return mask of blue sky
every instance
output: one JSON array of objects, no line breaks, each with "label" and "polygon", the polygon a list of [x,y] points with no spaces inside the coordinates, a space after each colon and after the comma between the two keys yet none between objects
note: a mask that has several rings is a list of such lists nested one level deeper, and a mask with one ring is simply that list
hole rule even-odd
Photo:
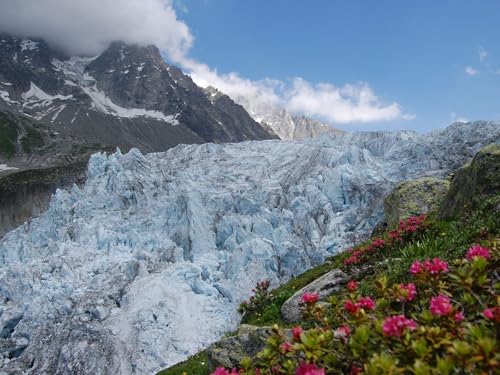
[{"label": "blue sky", "polygon": [[336,123],[322,114],[313,116],[347,129],[381,129],[409,128],[424,131],[446,125],[456,119],[500,119],[500,1],[363,1],[312,1],[258,0],[248,1],[226,0],[177,0],[174,5],[178,18],[185,22],[194,38],[189,54],[190,58],[204,63],[221,74],[233,72],[251,80],[271,79],[286,81],[298,76],[312,84],[327,83],[340,87],[346,84],[367,83],[382,104],[398,103],[405,114],[415,115],[412,120],[399,118],[362,122]]}]

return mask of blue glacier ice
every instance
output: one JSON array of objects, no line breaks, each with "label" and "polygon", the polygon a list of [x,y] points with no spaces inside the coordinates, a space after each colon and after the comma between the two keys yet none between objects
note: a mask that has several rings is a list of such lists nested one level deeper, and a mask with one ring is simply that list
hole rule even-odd
[{"label": "blue glacier ice", "polygon": [[47,212],[6,235],[0,242],[0,373],[56,374],[149,374],[179,361],[205,347],[238,324],[237,305],[250,294],[257,280],[269,279],[276,286],[368,235],[381,216],[383,196],[399,181],[424,175],[444,176],[469,160],[482,145],[500,140],[499,123],[478,122],[454,125],[425,135],[407,131],[353,133],[296,142],[267,141],[226,144],[181,145],[162,153],[142,155],[136,148],[127,153],[94,154],[89,161],[86,184],[55,192]]}]

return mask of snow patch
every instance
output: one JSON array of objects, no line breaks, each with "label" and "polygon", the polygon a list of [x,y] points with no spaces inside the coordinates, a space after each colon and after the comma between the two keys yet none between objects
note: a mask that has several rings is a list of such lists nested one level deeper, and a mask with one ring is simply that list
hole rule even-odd
[{"label": "snow patch", "polygon": [[74,97],[71,95],[64,96],[59,94],[53,96],[45,92],[32,82],[30,82],[30,89],[26,92],[21,95],[23,99],[30,101],[40,102],[40,105],[45,106],[52,103],[55,100],[70,100]]},{"label": "snow patch", "polygon": [[82,87],[82,89],[92,100],[97,110],[103,113],[110,114],[118,117],[125,118],[147,117],[152,118],[170,123],[172,125],[178,125],[179,123],[177,119],[178,114],[172,115],[166,115],[159,111],[149,110],[138,108],[125,108],[116,104],[108,97],[102,91],[98,90],[96,86],[90,87]]},{"label": "snow patch", "polygon": [[0,90],[0,98],[4,100],[6,102],[12,104],[19,104],[19,102],[15,101],[11,99],[10,100],[10,96],[8,92]]},{"label": "snow patch", "polygon": [[56,109],[56,111],[53,116],[51,120],[51,122],[54,122],[62,111],[65,109],[66,105],[61,105],[60,107]]},{"label": "snow patch", "polygon": [[27,51],[32,51],[38,49],[39,43],[31,40],[23,40],[20,44],[21,50],[22,52]]},{"label": "snow patch", "polygon": [[10,167],[6,164],[0,164],[0,172],[11,170],[18,170],[19,168],[14,167]]}]

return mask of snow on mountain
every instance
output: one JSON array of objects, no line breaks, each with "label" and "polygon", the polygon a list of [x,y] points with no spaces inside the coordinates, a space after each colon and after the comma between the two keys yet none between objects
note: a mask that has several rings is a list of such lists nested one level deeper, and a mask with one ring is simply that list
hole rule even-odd
[{"label": "snow on mountain", "polygon": [[382,198],[398,181],[422,175],[446,175],[452,167],[465,163],[483,144],[500,141],[500,123],[456,124],[426,136],[407,132],[354,133],[295,142],[258,141],[229,144],[180,145],[163,153],[141,154],[136,148],[125,154],[96,154],[90,159],[85,186],[57,191],[47,212],[6,235],[0,244],[0,345],[4,357],[0,359],[0,372],[38,374],[148,374],[186,358],[235,327],[239,319],[236,309],[258,280],[270,279],[275,286],[348,246],[355,238],[369,233],[382,214]]},{"label": "snow on mountain", "polygon": [[88,57],[66,56],[53,49],[42,40],[28,40],[0,33],[0,110],[22,117],[35,119],[64,135],[78,137],[84,141],[129,149],[136,146],[145,152],[161,151],[181,143],[232,142],[277,138],[259,124],[240,106],[227,97],[214,103],[206,98],[202,89],[179,69],[166,63],[157,47],[130,45],[115,41],[100,56]]}]

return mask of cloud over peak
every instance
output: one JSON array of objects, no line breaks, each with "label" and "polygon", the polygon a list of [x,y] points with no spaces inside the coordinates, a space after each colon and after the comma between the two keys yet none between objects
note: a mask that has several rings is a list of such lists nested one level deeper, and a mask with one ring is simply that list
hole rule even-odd
[{"label": "cloud over peak", "polygon": [[81,55],[96,55],[103,51],[111,42],[119,40],[130,44],[155,44],[172,56],[176,57],[186,54],[193,42],[193,38],[187,25],[178,19],[172,5],[171,0],[87,0],[83,1],[67,0],[0,0],[0,32],[5,32],[25,37],[37,37],[45,39],[48,43],[70,54]]}]

